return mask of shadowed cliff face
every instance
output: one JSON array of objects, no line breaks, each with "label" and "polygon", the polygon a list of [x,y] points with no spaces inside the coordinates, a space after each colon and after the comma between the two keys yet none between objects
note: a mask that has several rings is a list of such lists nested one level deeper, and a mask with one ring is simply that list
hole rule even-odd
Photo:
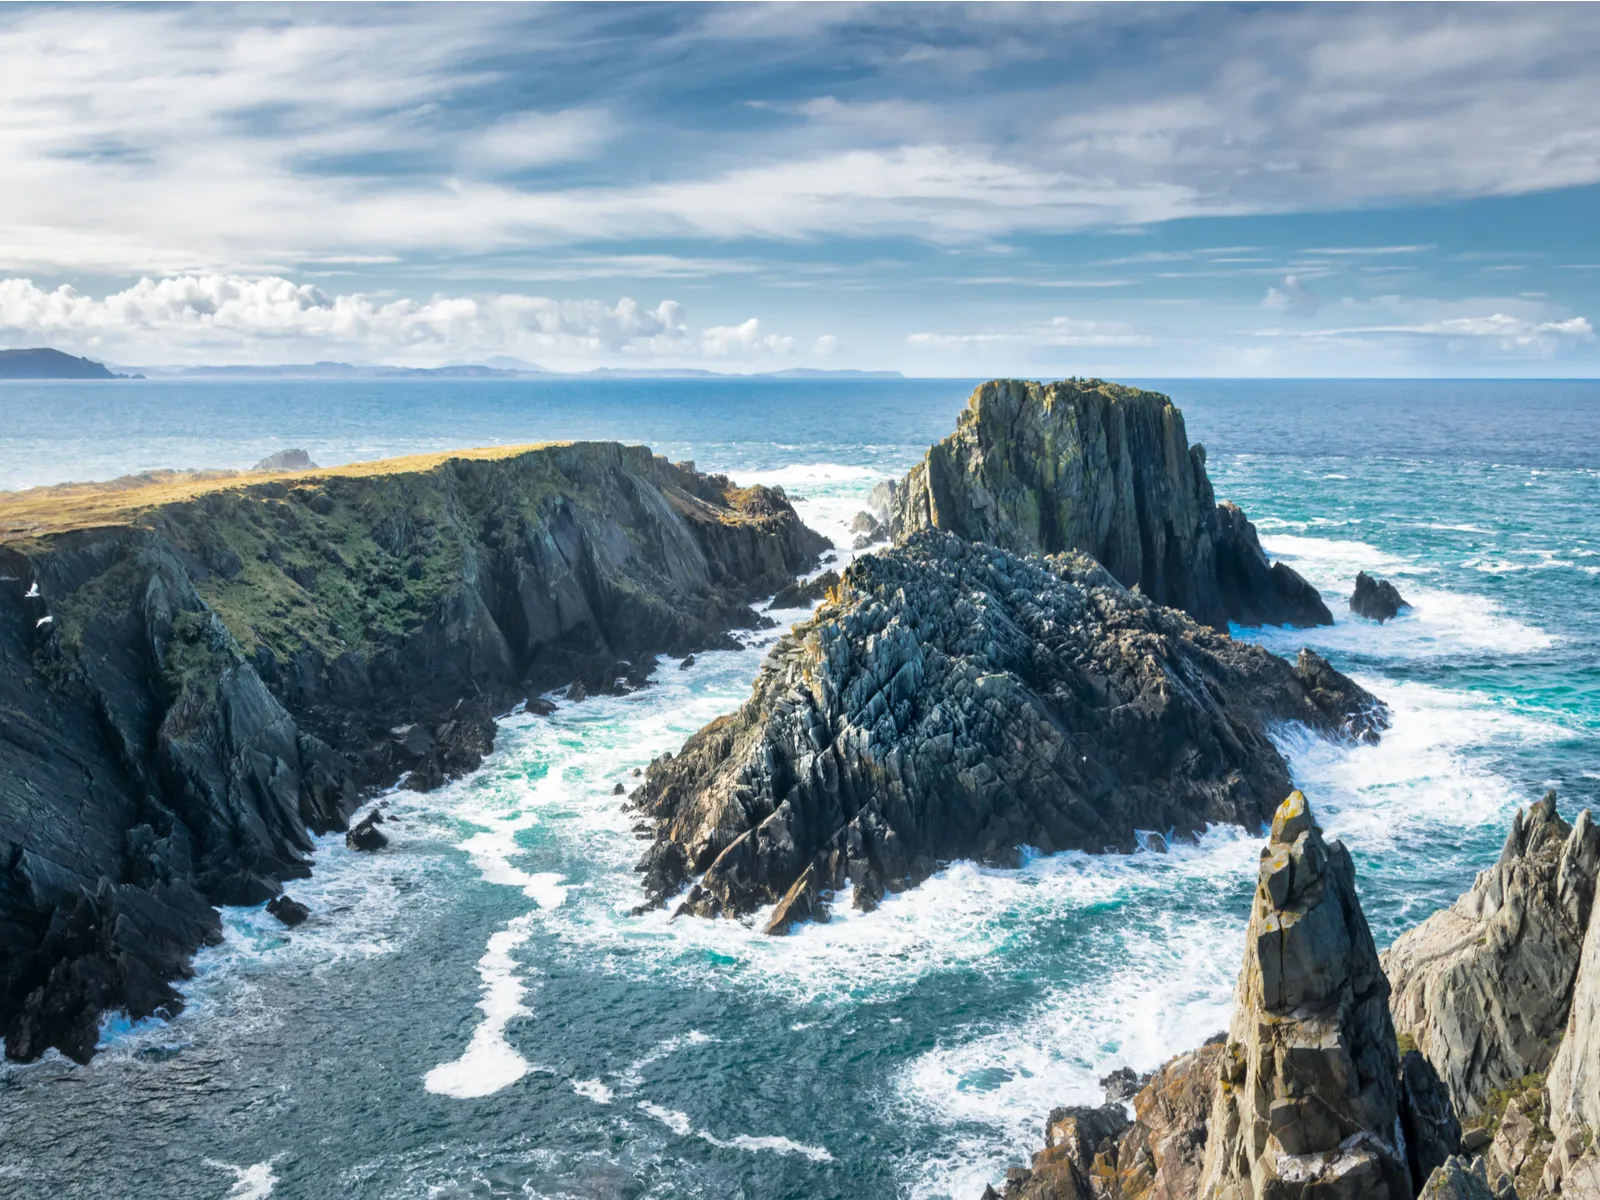
[{"label": "shadowed cliff face", "polygon": [[192,949],[219,934],[213,903],[261,903],[309,868],[309,830],[341,829],[362,796],[408,772],[409,786],[426,787],[477,765],[493,740],[492,716],[534,691],[575,679],[595,690],[646,672],[648,655],[724,644],[727,629],[756,623],[748,604],[810,568],[827,543],[803,526],[779,491],[744,489],[672,465],[641,448],[599,443],[547,447],[498,461],[458,460],[410,474],[321,477],[211,492],[113,526],[0,545],[0,1024],[9,1057],[31,1059],[53,1045],[81,1060],[92,1054],[101,1011],[124,1006],[134,1018],[178,1007],[171,980],[184,976]]},{"label": "shadowed cliff face", "polygon": [[826,913],[827,897],[850,882],[859,907],[924,880],[942,859],[1012,861],[1023,844],[1043,849],[1131,850],[1138,830],[1192,836],[1214,821],[1260,827],[1289,787],[1288,768],[1266,734],[1273,722],[1298,721],[1339,736],[1375,737],[1386,716],[1380,703],[1308,651],[1295,666],[1255,646],[1233,641],[1124,588],[1081,553],[1050,557],[1011,554],[934,531],[917,534],[891,552],[856,560],[818,614],[775,647],[744,707],[697,732],[678,756],[652,764],[637,800],[657,822],[657,841],[642,864],[652,896],[662,900],[703,872],[684,906],[699,915],[743,913],[775,902],[771,931]]},{"label": "shadowed cliff face", "polygon": [[1006,380],[987,383],[975,390],[954,434],[934,446],[894,491],[890,526],[897,542],[924,528],[938,528],[1017,552],[1081,551],[1097,559],[1118,581],[1218,629],[1239,624],[1331,625],[1332,617],[1314,588],[1286,565],[1268,563],[1251,524],[1237,506],[1216,503],[1206,472],[1204,448],[1188,445],[1182,414],[1166,396],[1112,383],[1076,380],[1046,385]]}]

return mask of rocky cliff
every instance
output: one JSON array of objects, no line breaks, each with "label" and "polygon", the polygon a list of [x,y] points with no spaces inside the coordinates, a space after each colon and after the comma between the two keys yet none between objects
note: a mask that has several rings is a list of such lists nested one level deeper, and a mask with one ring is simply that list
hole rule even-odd
[{"label": "rocky cliff", "polygon": [[71,530],[67,504],[20,496],[11,507],[56,527],[0,543],[0,1023],[9,1057],[31,1059],[53,1045],[81,1060],[92,1054],[100,1012],[123,1006],[135,1017],[174,1009],[190,952],[219,931],[212,903],[259,903],[309,869],[310,831],[340,829],[362,795],[405,774],[423,788],[476,765],[493,738],[492,716],[532,692],[575,678],[599,688],[642,673],[651,652],[684,652],[724,642],[727,628],[755,624],[748,601],[769,594],[812,565],[825,542],[803,526],[779,491],[743,489],[671,464],[642,448],[594,443],[364,467],[268,481],[198,485],[176,502],[140,508],[138,491],[82,503],[99,518],[108,503],[120,513],[111,523]]},{"label": "rocky cliff", "polygon": [[1016,552],[1080,551],[1094,557],[1121,583],[1218,629],[1229,624],[1331,625],[1333,618],[1315,589],[1288,566],[1268,562],[1249,519],[1233,504],[1216,504],[1201,445],[1189,446],[1181,413],[1165,395],[1098,380],[1072,380],[1047,385],[1006,380],[985,383],[974,392],[954,434],[937,444],[887,497],[896,542],[933,527]]},{"label": "rocky cliff", "polygon": [[1589,923],[1600,851],[1600,834],[1586,810],[1570,827],[1559,815],[1554,792],[1516,816],[1499,858],[1455,904],[1402,935],[1384,955],[1385,968],[1394,988],[1392,1008],[1396,1028],[1412,1037],[1445,1080],[1463,1117],[1482,1114],[1493,1092],[1548,1069],[1565,1030],[1585,931]]},{"label": "rocky cliff", "polygon": [[661,901],[700,876],[682,907],[695,915],[742,914],[775,903],[768,929],[782,933],[796,920],[825,918],[830,896],[849,885],[859,908],[926,878],[943,859],[1014,860],[1019,847],[1130,850],[1144,830],[1162,838],[1194,835],[1214,821],[1262,827],[1289,786],[1288,768],[1267,734],[1275,723],[1298,720],[1333,736],[1373,738],[1386,719],[1382,705],[1315,655],[1304,651],[1297,665],[1219,634],[1124,587],[1087,556],[1013,554],[937,531],[922,531],[887,554],[857,559],[819,611],[773,649],[745,706],[696,733],[677,756],[653,763],[635,800],[656,823],[656,841],[641,864],[650,894]]}]

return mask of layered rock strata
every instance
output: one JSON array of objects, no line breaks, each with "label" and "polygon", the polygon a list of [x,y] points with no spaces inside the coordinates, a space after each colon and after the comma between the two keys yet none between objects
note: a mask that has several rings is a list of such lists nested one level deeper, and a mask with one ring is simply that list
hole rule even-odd
[{"label": "layered rock strata", "polygon": [[1450,906],[1399,937],[1382,957],[1393,987],[1392,1012],[1396,1028],[1411,1037],[1444,1079],[1463,1117],[1481,1114],[1493,1090],[1512,1087],[1525,1077],[1547,1071],[1568,1024],[1570,1004],[1594,897],[1600,834],[1587,810],[1570,826],[1559,816],[1553,792],[1515,818],[1497,864],[1480,873],[1472,889]]},{"label": "layered rock strata", "polygon": [[[1591,911],[1562,1041],[1548,1073],[1546,1090],[1554,1142],[1541,1178],[1544,1188],[1574,1200],[1600,1200],[1600,920],[1595,919]],[[1590,816],[1585,810],[1574,828]]]},{"label": "layered rock strata", "polygon": [[677,756],[653,763],[635,800],[656,823],[656,842],[640,865],[650,895],[661,901],[701,875],[681,907],[694,915],[737,915],[775,903],[768,929],[781,933],[797,920],[825,918],[831,896],[848,885],[858,908],[922,881],[945,859],[1015,862],[1018,848],[1131,850],[1146,830],[1156,838],[1194,835],[1216,821],[1261,828],[1290,786],[1287,765],[1268,735],[1277,722],[1299,721],[1332,736],[1374,738],[1387,717],[1379,702],[1308,651],[1295,666],[1253,645],[1234,641],[1119,585],[1100,565],[1080,554],[1018,555],[926,530],[892,551],[851,563],[826,604],[774,647],[745,705],[695,734]]},{"label": "layered rock strata", "polygon": [[1230,1031],[1223,1052],[1199,1196],[1212,1200],[1410,1200],[1414,1190],[1399,1142],[1400,1100],[1398,1051],[1387,1005],[1389,987],[1355,890],[1354,865],[1342,843],[1325,841],[1302,794],[1295,792],[1278,809],[1262,859]]},{"label": "layered rock strata", "polygon": [[[9,1057],[31,1060],[53,1045],[79,1060],[92,1054],[100,1012],[122,1006],[135,1018],[175,1008],[190,952],[220,933],[213,903],[257,904],[280,894],[282,880],[307,874],[312,832],[342,829],[361,795],[410,771],[420,787],[475,766],[493,739],[492,717],[533,691],[576,677],[607,687],[650,654],[725,644],[727,628],[757,623],[748,605],[812,567],[826,542],[803,526],[781,493],[694,474],[636,447],[597,443],[551,446],[499,457],[450,459],[428,469],[369,467],[200,492],[185,501],[129,511],[113,524],[14,538],[0,546],[0,1028]],[[61,516],[26,496],[15,508]]]},{"label": "layered rock strata", "polygon": [[1235,505],[1217,504],[1205,468],[1205,448],[1188,444],[1182,414],[1165,395],[1098,380],[1073,380],[1045,385],[1004,379],[984,384],[974,392],[954,434],[934,446],[889,496],[892,534],[898,543],[922,529],[937,528],[1016,552],[1054,553],[1071,550],[1092,555],[1120,582],[1218,629],[1230,623],[1307,626],[1333,622],[1316,589],[1289,567],[1267,560],[1253,526]]}]

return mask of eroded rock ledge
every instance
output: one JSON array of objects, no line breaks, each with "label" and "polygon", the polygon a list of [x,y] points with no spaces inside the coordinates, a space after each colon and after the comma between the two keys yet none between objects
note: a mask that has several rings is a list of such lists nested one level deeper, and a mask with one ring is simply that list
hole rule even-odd
[{"label": "eroded rock ledge", "polygon": [[1002,379],[976,388],[954,434],[935,445],[887,498],[895,542],[932,527],[1015,552],[1055,553],[1074,549],[1094,557],[1121,583],[1220,630],[1229,624],[1331,625],[1332,616],[1315,588],[1284,563],[1270,564],[1247,517],[1235,504],[1217,504],[1205,467],[1205,448],[1188,444],[1182,413],[1166,395],[1103,381],[1077,379],[1047,384]]},{"label": "eroded rock ledge", "polygon": [[[220,930],[212,903],[260,903],[309,870],[310,832],[340,830],[362,796],[408,772],[421,788],[475,767],[493,740],[493,716],[533,692],[573,679],[599,688],[644,671],[647,655],[726,644],[727,629],[757,623],[749,604],[810,569],[827,542],[803,526],[780,491],[734,486],[617,443],[578,443],[427,464],[374,464],[253,484],[186,485],[193,498],[139,509],[137,489],[103,496],[66,488],[58,503],[116,510],[114,524],[13,538],[0,546],[0,1028],[9,1057],[31,1060],[53,1045],[79,1060],[93,1053],[100,1012],[122,1006],[135,1018],[176,1008],[190,953]],[[14,505],[61,525],[63,509],[28,493]]]},{"label": "eroded rock ledge", "polygon": [[768,930],[782,933],[796,920],[825,918],[831,895],[849,884],[859,908],[925,879],[942,860],[1014,861],[1019,848],[1131,850],[1142,830],[1163,837],[1195,835],[1214,821],[1262,827],[1289,786],[1288,767],[1267,734],[1274,723],[1297,720],[1332,736],[1374,738],[1387,719],[1382,704],[1309,651],[1295,666],[1253,645],[1234,641],[1124,587],[1086,555],[1016,555],[938,531],[923,531],[889,553],[856,560],[815,616],[774,647],[745,706],[693,735],[678,756],[653,763],[635,800],[657,823],[657,840],[641,864],[650,896],[662,902],[703,872],[682,907],[694,915],[737,915],[776,903]]}]

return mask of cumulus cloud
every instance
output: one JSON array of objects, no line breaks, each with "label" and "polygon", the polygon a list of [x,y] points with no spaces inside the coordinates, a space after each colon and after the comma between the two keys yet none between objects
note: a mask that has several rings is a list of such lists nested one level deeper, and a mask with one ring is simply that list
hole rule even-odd
[{"label": "cumulus cloud", "polygon": [[226,357],[281,358],[283,354],[354,349],[405,360],[436,359],[473,352],[534,353],[583,360],[703,358],[742,358],[793,352],[793,339],[763,332],[755,317],[738,325],[692,330],[683,305],[669,298],[650,308],[626,297],[613,304],[597,300],[562,300],[514,293],[388,299],[364,293],[330,294],[315,286],[278,277],[194,275],[141,280],[130,288],[97,298],[65,285],[48,291],[23,278],[0,279],[0,337],[129,352],[220,352]]},{"label": "cumulus cloud", "polygon": [[1290,274],[1283,278],[1281,286],[1269,286],[1262,302],[1263,306],[1270,309],[1306,314],[1315,313],[1319,306],[1319,297],[1305,286],[1298,275]]}]

